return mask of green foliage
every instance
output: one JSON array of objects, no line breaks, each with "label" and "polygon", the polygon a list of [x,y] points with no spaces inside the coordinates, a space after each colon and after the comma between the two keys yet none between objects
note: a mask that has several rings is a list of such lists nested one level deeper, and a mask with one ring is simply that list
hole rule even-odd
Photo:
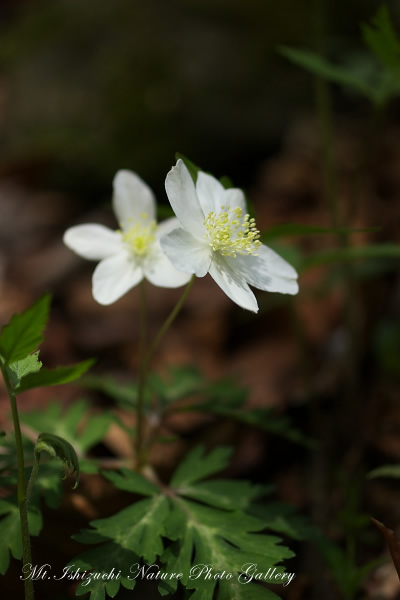
[{"label": "green foliage", "polygon": [[364,41],[371,53],[368,68],[361,70],[356,70],[353,65],[337,65],[311,51],[283,47],[279,48],[280,53],[292,62],[316,75],[334,83],[353,90],[365,96],[378,108],[382,107],[392,98],[400,94],[400,43],[392,26],[388,9],[383,4],[370,24],[363,24],[361,28]]},{"label": "green foliage", "polygon": [[84,472],[93,472],[97,470],[95,463],[84,457],[92,447],[102,440],[110,425],[113,417],[107,412],[98,415],[90,414],[89,409],[89,404],[83,400],[74,402],[69,408],[63,410],[58,402],[51,403],[43,410],[32,411],[28,413],[22,413],[20,417],[22,422],[26,424],[39,433],[44,430],[52,434],[63,438],[74,446],[81,463],[81,470]]},{"label": "green foliage", "polygon": [[301,271],[305,271],[319,265],[340,262],[344,262],[366,259],[395,259],[400,257],[400,244],[388,243],[381,243],[362,246],[356,246],[345,248],[339,248],[325,249],[317,252],[305,258],[302,262]]},{"label": "green foliage", "polygon": [[[164,595],[176,591],[179,581],[189,590],[193,591],[191,598],[195,600],[211,600],[215,597],[219,600],[250,598],[265,600],[277,598],[274,593],[252,581],[245,582],[243,572],[247,565],[257,563],[271,567],[292,556],[292,552],[279,544],[280,538],[262,533],[266,526],[264,521],[248,513],[246,509],[254,499],[265,493],[264,488],[245,482],[225,480],[203,481],[227,466],[231,450],[219,447],[205,455],[204,448],[195,448],[177,468],[168,487],[147,481],[142,475],[126,470],[106,475],[116,487],[146,497],[110,517],[91,522],[92,529],[81,532],[74,538],[85,544],[103,544],[97,548],[88,551],[71,561],[70,568],[90,569],[95,573],[108,573],[112,564],[121,574],[120,578],[109,581],[100,579],[82,580],[77,589],[77,596],[91,591],[91,600],[104,599],[106,594],[113,597],[121,586],[132,590],[137,579],[147,580],[158,579],[160,593]],[[213,565],[212,575],[200,570],[206,565]],[[214,573],[230,573],[230,577],[214,578]],[[277,565],[275,573],[284,573],[283,567]],[[167,576],[172,573],[180,574],[179,578]]]},{"label": "green foliage", "polygon": [[23,378],[30,374],[38,372],[42,368],[42,363],[38,359],[39,351],[29,355],[25,358],[17,361],[11,364],[7,368],[8,376],[14,388],[18,388],[20,385]]},{"label": "green foliage", "polygon": [[[10,554],[17,559],[22,559],[22,547],[21,534],[20,515],[17,501],[15,496],[11,496],[5,499],[0,499],[0,513],[3,517],[0,521],[0,537],[1,541],[0,548],[0,574],[4,575],[8,570],[10,558]],[[36,506],[29,506],[28,513],[29,530],[31,535],[39,535],[42,525],[42,517],[40,512]]]},{"label": "green foliage", "polygon": [[31,307],[20,314],[14,315],[6,326],[4,326],[0,334],[0,353],[3,364],[9,365],[26,358],[30,354],[35,351],[37,347],[43,340],[43,331],[46,325],[48,318],[50,303],[50,296],[46,295],[41,298]]},{"label": "green foliage", "polygon": [[387,66],[388,68],[398,70],[400,65],[400,45],[390,19],[390,15],[387,6],[381,5],[375,16],[371,21],[371,24],[362,24],[361,28],[364,40],[366,44],[375,55],[379,58],[383,65]]},{"label": "green foliage", "polygon": [[368,473],[368,479],[381,478],[381,477],[386,478],[396,478],[394,479],[400,478],[400,464],[386,464],[388,465],[383,465],[374,469]]},{"label": "green foliage", "polygon": [[52,369],[43,368],[40,372],[32,372],[26,375],[16,390],[17,394],[23,392],[29,389],[41,387],[61,385],[62,384],[69,383],[78,379],[94,364],[95,360],[91,359],[76,364],[72,366],[63,366]]},{"label": "green foliage", "polygon": [[34,449],[35,455],[39,458],[41,452],[46,452],[50,454],[50,456],[58,458],[64,463],[65,469],[65,473],[64,478],[73,473],[76,473],[76,481],[74,487],[74,489],[79,485],[80,471],[78,458],[72,445],[64,439],[57,435],[46,433],[41,433],[39,436]]}]

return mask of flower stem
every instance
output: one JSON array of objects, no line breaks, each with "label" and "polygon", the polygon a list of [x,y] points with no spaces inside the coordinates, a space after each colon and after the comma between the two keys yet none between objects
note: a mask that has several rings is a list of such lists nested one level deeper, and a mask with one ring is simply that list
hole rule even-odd
[{"label": "flower stem", "polygon": [[[1,369],[10,401],[15,435],[17,459],[18,479],[17,494],[21,528],[22,543],[23,565],[24,570],[32,565],[31,549],[27,511],[27,504],[25,480],[24,469],[25,470],[22,437],[15,393],[10,382],[5,365],[1,364]],[[29,577],[24,577],[25,600],[34,600],[33,580]]]},{"label": "flower stem", "polygon": [[[146,382],[148,374],[148,368],[153,356],[161,341],[182,308],[191,289],[195,280],[195,276],[193,275],[177,303],[168,316],[155,337],[147,352],[141,346],[141,359],[138,388],[137,411],[136,448],[136,465],[138,469],[142,468],[145,462],[144,449],[144,401]],[[145,299],[143,291],[141,293],[141,319],[145,318]],[[141,342],[144,347],[145,337],[145,327],[142,323],[141,328]]]}]

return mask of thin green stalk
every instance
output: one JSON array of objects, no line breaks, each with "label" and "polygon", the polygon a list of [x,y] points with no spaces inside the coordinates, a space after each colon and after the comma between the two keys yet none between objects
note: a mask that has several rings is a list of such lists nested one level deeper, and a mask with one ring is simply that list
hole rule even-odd
[{"label": "thin green stalk", "polygon": [[28,507],[29,503],[32,493],[35,482],[36,481],[39,469],[40,461],[40,452],[38,453],[34,452],[34,461],[30,477],[28,483],[26,493],[26,507]]},{"label": "thin green stalk", "polygon": [[[32,560],[30,540],[27,511],[26,488],[24,470],[25,469],[23,447],[20,424],[17,406],[16,397],[10,382],[5,366],[1,364],[1,369],[10,401],[15,435],[17,459],[18,479],[17,494],[20,517],[22,543],[23,565],[24,569],[28,565],[32,565]],[[34,600],[33,580],[29,577],[25,577],[24,582],[25,600]]]},{"label": "thin green stalk", "polygon": [[[148,368],[153,356],[161,341],[182,308],[191,289],[195,280],[195,276],[193,275],[179,300],[166,319],[150,346],[147,352],[143,353],[143,357],[140,362],[140,368],[138,388],[137,411],[136,449],[136,458],[137,468],[140,469],[143,467],[145,461],[144,450],[144,441],[145,437],[144,428],[144,406],[146,382],[148,374]],[[141,318],[145,313],[145,301],[143,291],[141,294]]]}]

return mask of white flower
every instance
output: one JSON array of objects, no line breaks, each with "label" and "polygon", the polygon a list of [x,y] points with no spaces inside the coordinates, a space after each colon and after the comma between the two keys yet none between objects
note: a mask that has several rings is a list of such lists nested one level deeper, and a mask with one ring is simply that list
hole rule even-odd
[{"label": "white flower", "polygon": [[135,173],[125,170],[119,170],[114,178],[113,185],[113,209],[120,226],[120,230],[114,231],[100,224],[84,224],[69,228],[64,235],[64,243],[76,253],[86,259],[100,261],[93,274],[93,297],[99,304],[108,305],[114,302],[145,278],[157,286],[171,288],[182,286],[189,281],[190,275],[173,266],[160,247],[159,238],[180,225],[176,218],[169,219],[157,225],[155,220],[156,202],[152,191]]},{"label": "white flower", "polygon": [[271,249],[261,243],[254,219],[250,219],[246,211],[246,204],[243,192],[239,189],[225,189],[217,179],[203,172],[198,172],[196,186],[183,161],[179,160],[166,177],[166,191],[172,207],[181,224],[181,228],[176,229],[163,237],[160,242],[163,249],[174,265],[186,272],[201,277],[209,273],[215,281],[230,298],[241,307],[256,312],[258,308],[256,299],[248,284],[265,291],[294,294],[298,292],[297,274],[294,268]]}]

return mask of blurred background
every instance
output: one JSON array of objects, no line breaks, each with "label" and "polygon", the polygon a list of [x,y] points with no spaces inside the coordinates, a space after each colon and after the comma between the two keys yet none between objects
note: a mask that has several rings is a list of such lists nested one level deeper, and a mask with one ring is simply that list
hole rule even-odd
[{"label": "blurred background", "polygon": [[[396,528],[400,522],[398,484],[389,482],[364,484],[363,473],[381,464],[400,460],[400,410],[398,392],[400,365],[400,286],[397,261],[385,254],[343,269],[335,260],[306,269],[304,259],[328,249],[400,242],[400,103],[395,97],[377,112],[366,98],[333,84],[328,89],[332,120],[331,161],[334,165],[335,211],[330,204],[321,141],[321,105],[316,77],[285,59],[277,50],[282,45],[318,51],[337,63],[351,65],[360,74],[368,67],[368,51],[362,39],[360,23],[370,22],[381,4],[373,0],[280,0],[112,0],[2,0],[0,7],[0,325],[47,290],[53,294],[52,314],[41,356],[47,367],[97,356],[96,374],[110,373],[123,379],[138,370],[138,291],[133,291],[110,308],[96,305],[91,295],[91,276],[94,266],[73,255],[61,242],[66,227],[83,222],[98,222],[117,227],[111,211],[111,182],[118,168],[133,169],[152,187],[166,212],[165,177],[180,152],[217,177],[228,175],[235,186],[245,188],[262,232],[282,222],[329,227],[340,225],[362,230],[343,241],[337,234],[287,236],[270,243],[301,271],[300,293],[293,303],[286,297],[258,293],[260,312],[257,318],[235,307],[208,278],[197,281],[186,307],[153,362],[159,372],[172,365],[195,364],[210,379],[232,374],[249,389],[249,406],[275,406],[281,414],[288,415],[303,434],[324,443],[315,454],[251,428],[180,415],[171,425],[186,441],[169,451],[155,448],[153,463],[165,474],[190,443],[206,438],[208,444],[233,442],[237,450],[230,475],[276,483],[279,498],[296,506],[328,531],[339,545],[350,538],[361,542],[355,557],[361,563],[372,556],[385,556],[384,543],[367,529],[370,513]],[[340,589],[312,577],[313,551],[303,554],[299,546],[298,585],[284,591],[288,600],[345,597]],[[149,332],[154,335],[180,292],[148,288]],[[100,484],[83,486],[72,520],[103,516],[103,488]],[[368,582],[357,597],[388,600],[398,598],[398,579],[390,565],[377,584]],[[130,453],[130,444],[120,431],[110,431],[101,450],[118,457]],[[45,406],[55,391],[24,394],[23,410]],[[0,426],[9,429],[8,400],[2,389]],[[387,2],[394,28],[399,34],[400,4]],[[68,404],[76,397],[76,390],[60,388],[56,398]],[[100,409],[110,406],[110,400],[94,392],[91,401]],[[368,518],[357,524],[357,510]]]}]

